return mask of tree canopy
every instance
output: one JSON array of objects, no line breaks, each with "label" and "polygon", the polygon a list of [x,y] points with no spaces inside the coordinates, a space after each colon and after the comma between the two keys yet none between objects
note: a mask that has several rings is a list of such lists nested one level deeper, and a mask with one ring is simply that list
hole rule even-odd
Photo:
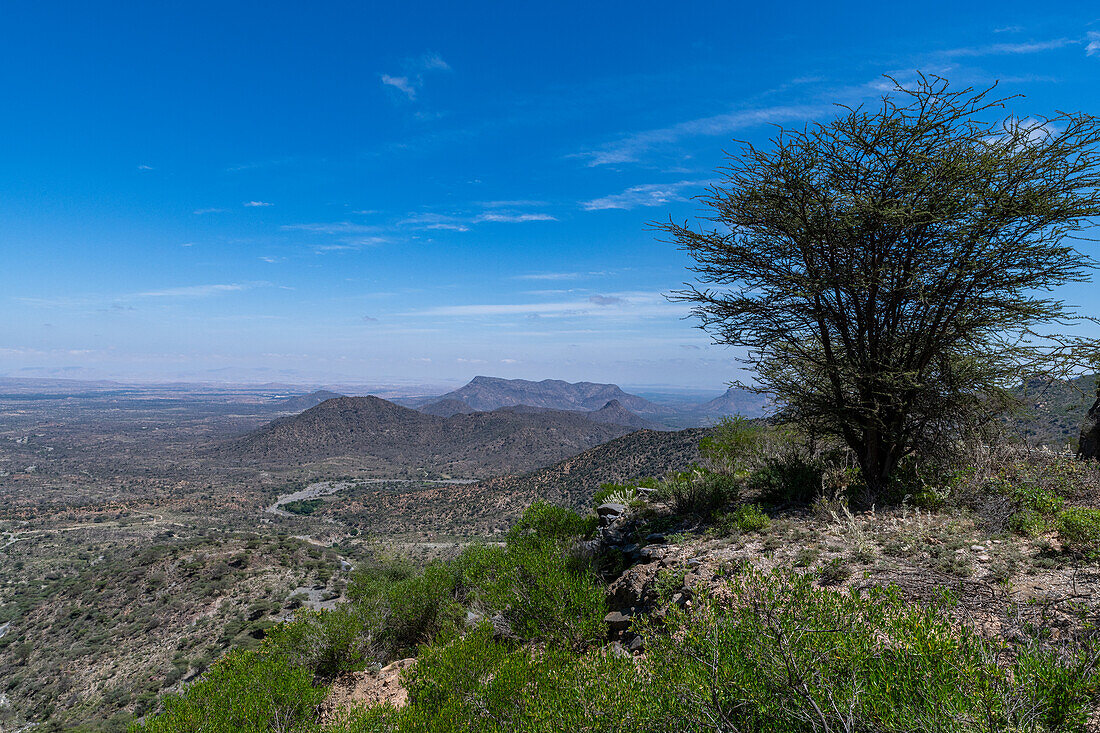
[{"label": "tree canopy", "polygon": [[1084,113],[1061,113],[1049,118],[1004,118],[1004,101],[991,98],[992,91],[952,90],[945,79],[921,76],[912,88],[897,87],[873,109],[844,107],[836,119],[797,130],[781,130],[767,150],[744,144],[728,157],[723,180],[698,199],[710,210],[699,228],[670,221],[655,226],[693,257],[696,280],[672,296],[693,304],[693,314],[718,343],[744,347],[757,377],[751,388],[774,395],[787,418],[840,438],[853,450],[872,496],[884,486],[904,456],[955,438],[960,427],[1003,408],[1004,390],[1025,374],[1066,374],[1097,348],[1095,341],[1061,332],[1085,318],[1051,291],[1062,284],[1088,281],[1097,263],[1074,247],[1100,211],[1100,120]]}]

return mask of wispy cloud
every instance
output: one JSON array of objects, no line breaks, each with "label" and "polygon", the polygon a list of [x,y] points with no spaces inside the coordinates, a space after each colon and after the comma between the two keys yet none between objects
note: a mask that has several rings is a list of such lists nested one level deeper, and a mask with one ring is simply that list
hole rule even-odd
[{"label": "wispy cloud", "polygon": [[1091,56],[1100,54],[1100,32],[1089,31],[1088,34],[1088,43],[1086,47],[1086,55]]},{"label": "wispy cloud", "polygon": [[437,54],[432,53],[413,59],[408,60],[404,63],[405,71],[402,75],[384,73],[379,75],[381,83],[396,90],[402,94],[410,101],[415,101],[424,83],[424,74],[435,71],[451,71],[451,67]]},{"label": "wispy cloud", "polygon": [[222,213],[227,210],[223,208],[212,207],[208,208],[204,208],[196,209],[193,213],[197,215],[201,215],[213,213]]},{"label": "wispy cloud", "polygon": [[578,153],[571,156],[587,159],[589,167],[638,161],[643,154],[658,146],[672,144],[689,137],[727,135],[738,130],[769,123],[780,123],[811,118],[830,108],[821,105],[780,105],[769,107],[735,111],[686,121],[668,127],[653,129],[628,135],[594,150]]},{"label": "wispy cloud", "polygon": [[519,223],[523,222],[544,221],[557,221],[557,218],[551,215],[543,213],[518,213],[496,212],[487,212],[476,216],[473,220],[475,223],[488,222]]},{"label": "wispy cloud", "polygon": [[246,290],[267,283],[232,283],[230,284],[215,284],[184,286],[137,293],[132,296],[138,298],[160,298],[175,297],[196,298],[209,297],[226,293]]},{"label": "wispy cloud", "polygon": [[1061,48],[1080,43],[1079,39],[1061,38],[1044,41],[1013,43],[1000,43],[981,46],[963,47],[941,51],[940,55],[950,57],[973,57],[993,55],[1011,55],[1032,54]]},{"label": "wispy cloud", "polygon": [[151,171],[156,169],[153,166],[142,164],[137,166],[137,170],[142,171]]},{"label": "wispy cloud", "polygon": [[358,224],[346,221],[339,222],[306,223],[282,225],[281,229],[288,231],[303,231],[326,234],[345,234],[374,233],[380,231],[378,226]]},{"label": "wispy cloud", "polygon": [[244,207],[269,207],[273,205],[272,203],[263,201],[256,200],[252,200],[243,203]]},{"label": "wispy cloud", "polygon": [[577,280],[592,277],[601,277],[610,274],[604,271],[593,271],[591,272],[560,272],[530,273],[513,276],[512,279],[521,280],[550,281]]},{"label": "wispy cloud", "polygon": [[660,317],[681,317],[687,314],[687,308],[678,304],[670,303],[658,294],[642,292],[631,292],[591,296],[583,300],[532,303],[476,304],[443,306],[402,314],[407,316],[460,317],[526,316],[530,318],[561,317],[595,317],[621,319]]},{"label": "wispy cloud", "polygon": [[685,180],[674,183],[664,184],[644,184],[629,188],[621,193],[582,202],[582,209],[591,210],[622,209],[626,210],[642,207],[660,206],[675,201],[682,201],[688,199],[684,194],[685,189],[701,189],[713,183],[713,180]]}]

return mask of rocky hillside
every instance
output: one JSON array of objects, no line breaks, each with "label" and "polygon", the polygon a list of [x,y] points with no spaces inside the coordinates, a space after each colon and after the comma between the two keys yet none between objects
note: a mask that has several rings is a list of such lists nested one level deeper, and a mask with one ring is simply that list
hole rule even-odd
[{"label": "rocky hillside", "polygon": [[536,499],[582,508],[589,505],[593,493],[604,483],[620,483],[649,476],[661,476],[671,471],[682,470],[699,460],[698,443],[709,432],[702,427],[672,432],[641,430],[597,446],[555,464],[522,476],[507,476],[488,479],[468,488],[471,495],[489,496],[520,509]]},{"label": "rocky hillside", "polygon": [[573,412],[543,411],[533,414],[510,410],[457,414],[446,418],[423,413],[371,396],[331,399],[298,415],[277,420],[254,432],[215,449],[220,458],[236,463],[286,466],[342,457],[371,465],[384,465],[393,471],[414,470],[427,474],[482,476],[525,472],[544,466],[630,432],[628,427],[595,422]]}]

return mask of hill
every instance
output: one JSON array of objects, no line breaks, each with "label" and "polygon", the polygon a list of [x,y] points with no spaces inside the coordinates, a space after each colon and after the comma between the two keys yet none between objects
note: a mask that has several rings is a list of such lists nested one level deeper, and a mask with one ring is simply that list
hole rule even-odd
[{"label": "hill", "polygon": [[1023,409],[1021,413],[1009,419],[1009,431],[1031,445],[1044,445],[1053,449],[1076,448],[1081,429],[1089,409],[1096,398],[1097,374],[1083,376],[1070,380],[1044,379],[1035,378],[1029,379],[1011,392],[1023,402]]},{"label": "hill", "polygon": [[328,400],[343,397],[338,393],[326,390],[318,390],[305,395],[299,395],[275,400],[271,403],[280,411],[293,412],[301,412],[309,409]]},{"label": "hill", "polygon": [[443,417],[425,414],[373,396],[331,399],[296,416],[281,418],[249,434],[215,449],[223,459],[238,463],[284,466],[344,457],[366,467],[434,475],[481,476],[528,471],[552,463],[629,432],[629,427],[598,423],[571,412],[543,411],[532,414],[511,410],[487,411]]},{"label": "hill", "polygon": [[611,400],[598,410],[592,411],[584,414],[590,420],[601,423],[619,425],[640,429],[655,430],[665,430],[664,426],[642,417],[628,410],[617,400]]},{"label": "hill", "polygon": [[644,415],[659,414],[663,409],[639,396],[627,394],[616,385],[586,382],[570,383],[560,380],[531,381],[527,380],[477,376],[462,388],[443,395],[439,400],[457,400],[479,411],[488,411],[508,406],[526,405],[559,410],[571,410],[594,411],[603,407],[609,402],[615,400],[632,412]]},{"label": "hill", "polygon": [[640,430],[591,448],[557,463],[534,471],[526,475],[495,477],[466,488],[468,495],[492,497],[499,506],[512,504],[515,514],[534,499],[581,508],[588,506],[593,493],[602,483],[620,483],[649,476],[661,476],[671,471],[682,470],[699,460],[698,443],[709,431],[703,427],[670,432]]},{"label": "hill", "polygon": [[444,417],[450,417],[456,414],[469,414],[477,411],[466,403],[456,399],[442,399],[417,408],[422,413]]},{"label": "hill", "polygon": [[768,398],[737,387],[730,387],[724,394],[695,408],[694,412],[702,418],[714,419],[737,414],[747,417],[759,417],[764,415]]}]

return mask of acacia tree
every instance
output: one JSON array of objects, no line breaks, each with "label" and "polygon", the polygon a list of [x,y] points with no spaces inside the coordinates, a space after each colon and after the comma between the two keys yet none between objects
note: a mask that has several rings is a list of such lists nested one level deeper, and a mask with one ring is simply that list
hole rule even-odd
[{"label": "acacia tree", "polygon": [[1097,264],[1072,246],[1100,212],[1100,119],[1084,114],[1060,114],[1053,118],[983,122],[982,115],[1003,116],[1004,100],[990,100],[991,91],[952,90],[943,78],[921,76],[912,90],[898,86],[873,110],[845,107],[837,119],[799,131],[781,130],[766,151],[745,143],[720,171],[725,179],[698,198],[711,210],[700,229],[670,221],[654,225],[694,258],[696,281],[671,296],[694,304],[693,313],[717,343],[745,347],[756,374],[755,385],[737,384],[775,396],[786,417],[826,435],[839,436],[853,451],[872,497],[882,490],[905,455],[950,441],[961,425],[1003,409],[1005,390],[1025,375],[1068,373],[1097,346],[1083,337],[1047,332],[1086,319],[1050,293],[1061,284],[1086,281]]}]

